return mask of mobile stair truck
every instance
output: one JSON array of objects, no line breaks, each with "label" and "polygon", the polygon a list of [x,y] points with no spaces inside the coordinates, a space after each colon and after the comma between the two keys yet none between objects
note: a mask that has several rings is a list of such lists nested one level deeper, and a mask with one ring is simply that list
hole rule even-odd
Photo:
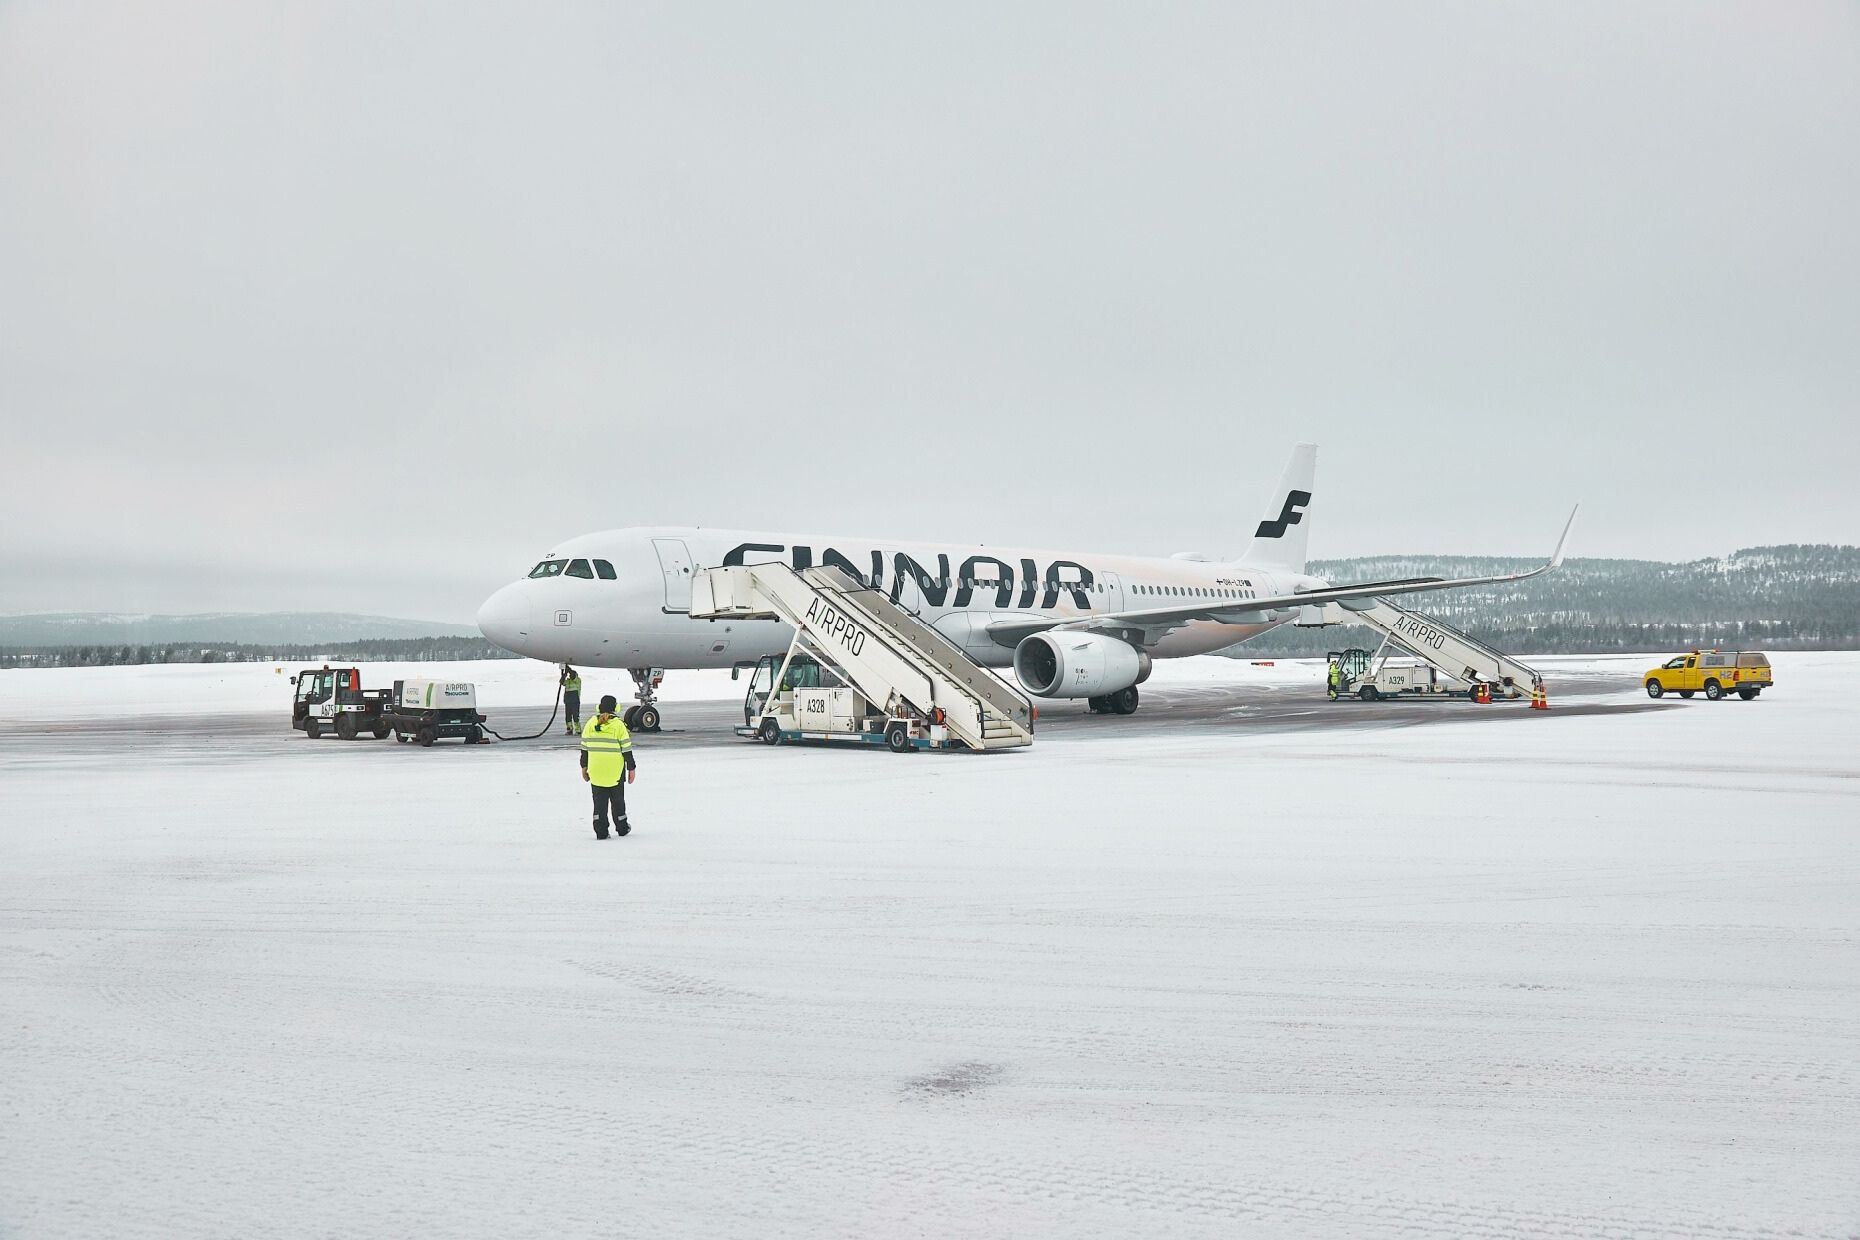
[{"label": "mobile stair truck", "polygon": [[[1324,614],[1297,622],[1303,626],[1355,620],[1381,632],[1384,639],[1373,654],[1357,649],[1332,653],[1332,660],[1342,665],[1334,697],[1355,696],[1366,701],[1402,696],[1466,696],[1483,702],[1491,697],[1517,699],[1544,693],[1542,674],[1522,662],[1433,616],[1378,598],[1345,601],[1305,610]],[[1422,666],[1405,657],[1396,662],[1392,656],[1413,656]]]},{"label": "mobile stair truck", "polygon": [[690,615],[696,618],[781,621],[795,630],[786,656],[766,656],[758,663],[745,702],[745,722],[736,732],[772,744],[799,740],[884,745],[898,754],[924,749],[996,750],[1028,746],[1033,740],[1033,711],[1029,698],[972,660],[957,644],[835,566],[796,570],[778,562],[699,569],[693,573]]}]

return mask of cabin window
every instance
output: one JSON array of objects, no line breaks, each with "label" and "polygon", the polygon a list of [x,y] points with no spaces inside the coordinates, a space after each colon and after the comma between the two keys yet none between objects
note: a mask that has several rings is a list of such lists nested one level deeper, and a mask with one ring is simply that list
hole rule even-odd
[{"label": "cabin window", "polygon": [[600,580],[617,580],[617,574],[611,563],[603,559],[596,559],[591,562]]}]

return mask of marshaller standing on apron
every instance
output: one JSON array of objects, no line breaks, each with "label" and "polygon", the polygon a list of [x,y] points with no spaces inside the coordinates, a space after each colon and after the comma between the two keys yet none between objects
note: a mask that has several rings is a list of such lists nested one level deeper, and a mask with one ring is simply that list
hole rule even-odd
[{"label": "marshaller standing on apron", "polygon": [[626,836],[630,831],[625,802],[625,785],[636,778],[637,769],[628,728],[615,714],[617,700],[612,694],[601,697],[598,716],[588,722],[582,733],[580,761],[582,778],[591,785],[593,800],[593,830],[597,839],[609,839],[609,814],[615,836]]},{"label": "marshaller standing on apron", "polygon": [[581,731],[582,725],[580,714],[580,694],[582,686],[581,678],[570,665],[564,663],[562,667],[560,682],[563,692],[565,735],[576,735]]}]

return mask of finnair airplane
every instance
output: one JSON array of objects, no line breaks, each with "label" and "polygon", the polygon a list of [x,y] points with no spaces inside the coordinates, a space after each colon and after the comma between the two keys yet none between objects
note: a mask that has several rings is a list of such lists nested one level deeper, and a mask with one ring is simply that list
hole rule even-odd
[{"label": "finnair airplane", "polygon": [[697,568],[776,561],[798,568],[834,564],[936,627],[986,667],[1011,667],[1023,690],[1039,698],[1086,698],[1097,712],[1132,714],[1154,659],[1206,654],[1235,644],[1302,615],[1313,623],[1322,604],[1521,580],[1558,567],[1575,517],[1573,510],[1551,559],[1537,568],[1515,574],[1455,579],[1424,577],[1339,586],[1305,572],[1317,447],[1298,444],[1244,555],[1230,562],[1187,553],[1164,558],[689,527],[632,528],[582,535],[558,544],[526,576],[491,595],[476,617],[483,635],[501,647],[537,660],[630,670],[639,702],[627,712],[629,725],[653,732],[662,722],[653,691],[662,671],[744,666],[787,651],[793,630],[780,622],[694,619],[689,615],[692,573]]}]

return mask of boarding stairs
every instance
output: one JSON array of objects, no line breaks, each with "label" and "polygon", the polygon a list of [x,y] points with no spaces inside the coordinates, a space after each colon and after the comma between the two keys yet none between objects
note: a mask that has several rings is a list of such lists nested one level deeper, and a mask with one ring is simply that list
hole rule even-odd
[{"label": "boarding stairs", "polygon": [[779,562],[700,569],[693,572],[690,615],[695,618],[780,621],[793,627],[813,653],[836,668],[870,702],[881,705],[899,700],[926,717],[939,710],[950,733],[970,748],[989,751],[1032,744],[1032,704],[1027,697],[978,664],[954,642],[837,567],[825,565],[796,570]]},{"label": "boarding stairs", "polygon": [[1376,598],[1365,604],[1348,602],[1342,605],[1352,618],[1384,633],[1384,647],[1391,642],[1457,680],[1470,683],[1486,682],[1508,699],[1529,696],[1534,688],[1544,684],[1540,673],[1515,658],[1484,643],[1440,619],[1390,602],[1387,598]]}]

